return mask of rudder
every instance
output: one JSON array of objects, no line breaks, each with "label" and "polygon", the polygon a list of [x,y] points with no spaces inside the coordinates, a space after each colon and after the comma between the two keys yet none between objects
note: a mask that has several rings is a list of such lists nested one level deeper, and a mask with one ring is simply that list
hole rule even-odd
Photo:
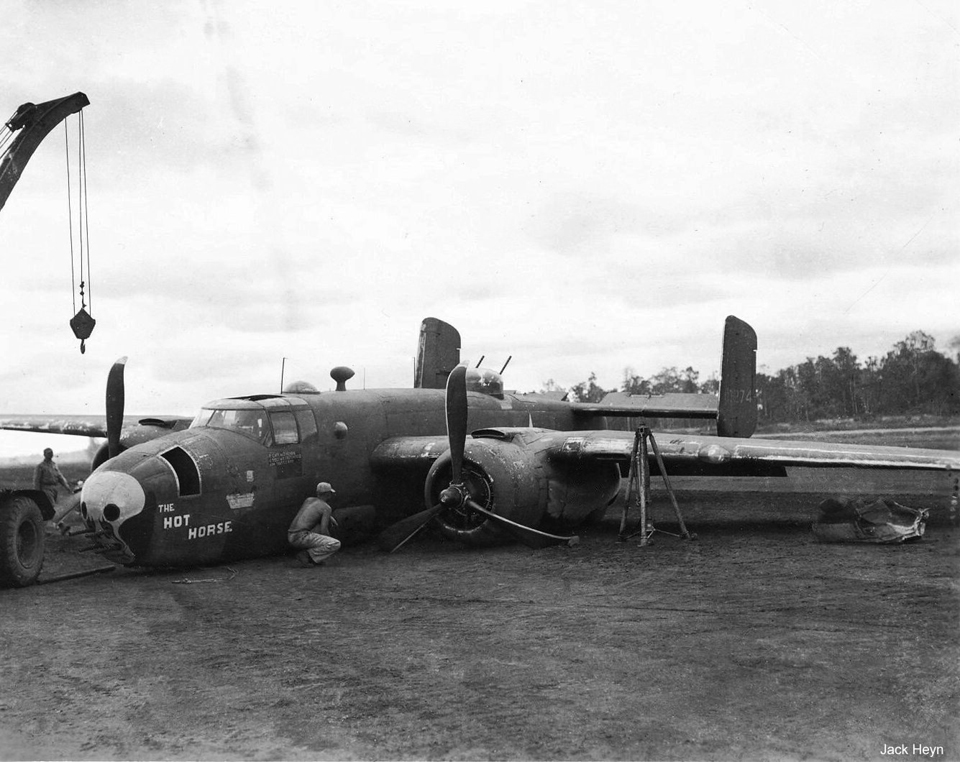
[{"label": "rudder", "polygon": [[717,428],[718,435],[724,437],[750,437],[756,429],[758,417],[756,393],[756,368],[757,334],[750,325],[734,316],[728,316],[725,323],[722,353]]},{"label": "rudder", "polygon": [[452,325],[436,318],[428,317],[423,320],[421,325],[415,371],[414,388],[445,389],[448,374],[460,363],[461,336]]}]

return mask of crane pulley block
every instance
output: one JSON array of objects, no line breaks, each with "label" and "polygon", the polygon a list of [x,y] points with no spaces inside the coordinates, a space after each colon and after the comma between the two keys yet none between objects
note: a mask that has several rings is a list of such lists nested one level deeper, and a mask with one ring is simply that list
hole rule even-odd
[{"label": "crane pulley block", "polygon": [[69,324],[75,335],[81,342],[81,353],[85,353],[85,340],[89,338],[96,324],[96,320],[87,312],[85,308],[81,308],[69,322]]}]

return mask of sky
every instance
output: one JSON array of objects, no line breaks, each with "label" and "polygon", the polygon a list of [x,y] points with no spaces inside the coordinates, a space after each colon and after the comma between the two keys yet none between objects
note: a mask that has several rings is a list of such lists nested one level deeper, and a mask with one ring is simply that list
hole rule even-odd
[{"label": "sky", "polygon": [[[435,315],[460,329],[464,358],[499,369],[508,359],[506,388],[537,391],[550,381],[569,388],[595,372],[599,385],[613,389],[628,371],[648,377],[667,367],[693,367],[705,379],[718,372],[723,321],[731,313],[751,323],[759,335],[759,367],[769,373],[848,346],[861,360],[883,355],[912,331],[924,330],[945,350],[960,333],[960,14],[955,2],[912,2],[525,2],[156,2],[7,2],[0,37],[0,117],[24,104],[84,92],[89,272],[85,296],[97,324],[83,354],[67,323],[78,307],[78,232],[72,250],[63,124],[41,144],[0,214],[0,413],[102,413],[106,374],[114,360],[127,355],[127,413],[191,415],[208,399],[280,390],[281,375],[331,389],[330,367],[347,364],[358,372],[351,387],[410,387],[420,320]],[[83,447],[47,435],[0,433],[0,454]],[[65,129],[75,150],[78,119],[71,116]],[[69,160],[76,193],[76,155]]]}]

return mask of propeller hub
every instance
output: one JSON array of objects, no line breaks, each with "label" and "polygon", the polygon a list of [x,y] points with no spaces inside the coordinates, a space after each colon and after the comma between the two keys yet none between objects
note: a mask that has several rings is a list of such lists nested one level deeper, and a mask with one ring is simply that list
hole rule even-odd
[{"label": "propeller hub", "polygon": [[461,485],[453,484],[440,492],[439,498],[441,504],[448,508],[454,508],[462,505],[466,497]]}]

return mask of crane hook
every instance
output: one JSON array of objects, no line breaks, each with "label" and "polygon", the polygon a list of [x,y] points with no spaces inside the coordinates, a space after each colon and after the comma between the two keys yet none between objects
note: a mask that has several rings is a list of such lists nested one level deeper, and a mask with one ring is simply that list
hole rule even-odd
[{"label": "crane hook", "polygon": [[69,322],[70,326],[76,337],[81,343],[80,349],[82,354],[85,353],[85,341],[91,334],[96,323],[96,319],[93,319],[83,306]]}]

